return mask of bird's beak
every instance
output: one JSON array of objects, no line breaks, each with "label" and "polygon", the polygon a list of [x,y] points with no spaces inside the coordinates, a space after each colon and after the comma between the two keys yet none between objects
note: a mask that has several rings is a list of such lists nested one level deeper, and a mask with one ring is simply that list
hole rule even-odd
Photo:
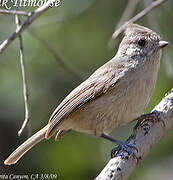
[{"label": "bird's beak", "polygon": [[169,44],[167,41],[159,41],[158,47],[161,48],[163,48]]}]

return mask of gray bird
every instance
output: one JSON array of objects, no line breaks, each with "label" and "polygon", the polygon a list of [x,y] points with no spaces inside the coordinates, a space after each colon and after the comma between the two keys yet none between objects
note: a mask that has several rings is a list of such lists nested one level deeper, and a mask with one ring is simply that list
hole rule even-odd
[{"label": "gray bird", "polygon": [[161,54],[162,48],[169,44],[168,42],[160,40],[160,36],[148,28],[135,24],[129,24],[126,28],[124,38],[123,38],[116,55],[109,61],[98,69],[86,80],[71,92],[60,104],[55,110],[49,120],[50,123],[27,140],[20,146],[3,162],[7,165],[16,163],[27,151],[43,139],[48,139],[57,131],[56,139],[60,138],[66,133],[72,130],[105,138],[116,143],[123,149],[133,155],[133,149],[126,144],[110,137],[108,134],[119,127],[128,123],[140,116],[149,102],[151,96],[154,90],[160,65]]}]

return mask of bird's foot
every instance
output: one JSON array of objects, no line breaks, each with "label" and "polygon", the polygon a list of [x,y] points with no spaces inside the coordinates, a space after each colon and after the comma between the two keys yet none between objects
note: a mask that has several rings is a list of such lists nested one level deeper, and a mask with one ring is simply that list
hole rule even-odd
[{"label": "bird's foot", "polygon": [[134,150],[136,150],[138,153],[138,149],[135,147],[126,143],[124,143],[120,141],[117,141],[116,139],[116,144],[118,144],[118,147],[113,148],[111,152],[111,158],[114,158],[117,154],[117,152],[121,151],[119,150],[124,150],[125,151],[130,155],[137,159],[138,159],[138,158]]},{"label": "bird's foot", "polygon": [[116,156],[117,155],[116,151],[117,152],[122,149],[122,150],[126,151],[126,152],[134,157],[138,160],[138,159],[135,152],[134,151],[135,149],[138,153],[138,149],[135,147],[129,144],[125,143],[124,143],[109,136],[103,133],[102,132],[101,137],[106,139],[117,144],[119,146],[114,148],[113,148],[111,152],[111,156],[112,158]]}]

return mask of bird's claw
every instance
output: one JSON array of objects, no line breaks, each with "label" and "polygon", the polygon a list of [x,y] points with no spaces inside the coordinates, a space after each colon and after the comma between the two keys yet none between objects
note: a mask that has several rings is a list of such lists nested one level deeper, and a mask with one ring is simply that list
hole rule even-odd
[{"label": "bird's claw", "polygon": [[111,154],[111,158],[114,158],[117,154],[117,152],[121,151],[119,150],[124,150],[125,151],[130,155],[131,155],[137,159],[139,158],[137,157],[135,152],[134,151],[135,149],[138,153],[138,149],[135,147],[131,145],[124,143],[121,144],[119,144],[119,146],[112,149]]}]

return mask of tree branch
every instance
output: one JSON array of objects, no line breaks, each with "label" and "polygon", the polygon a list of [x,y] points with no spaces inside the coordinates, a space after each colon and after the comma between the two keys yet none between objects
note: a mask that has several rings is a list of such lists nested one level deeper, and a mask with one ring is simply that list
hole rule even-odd
[{"label": "tree branch", "polygon": [[[138,4],[140,0],[128,0],[128,2],[124,11],[123,12],[123,13],[118,23],[117,24],[115,29],[119,28],[120,26],[130,18],[131,18],[136,8],[136,7]],[[115,47],[118,43],[118,41],[112,40],[110,40],[109,43],[109,45],[108,45],[110,48]]]},{"label": "tree branch", "polygon": [[52,3],[54,3],[58,0],[48,0],[47,3],[46,3],[42,6],[34,11],[30,17],[28,17],[26,21],[18,28],[16,30],[13,34],[0,45],[0,53],[2,53],[16,38],[18,36],[32,23],[45,12],[52,7],[49,5]]},{"label": "tree branch", "polygon": [[[24,97],[25,111],[25,119],[22,125],[20,130],[18,132],[18,136],[20,136],[24,129],[27,124],[28,124],[28,136],[32,135],[31,134],[31,128],[30,119],[29,102],[28,97],[29,95],[28,90],[27,79],[25,70],[24,55],[23,43],[21,34],[19,34],[19,38],[20,50],[20,61],[22,74],[23,84],[23,93]],[[18,30],[20,27],[20,20],[17,14],[15,16],[15,22]]]},{"label": "tree branch", "polygon": [[109,42],[110,45],[114,43],[113,42],[124,30],[129,23],[133,23],[137,21],[146,15],[150,12],[155,8],[162,4],[163,3],[167,1],[165,0],[159,0],[155,1],[152,3],[146,8],[132,18],[128,21],[126,22],[116,30],[115,31],[112,36],[111,40]]},{"label": "tree branch", "polygon": [[0,9],[0,14],[6,14],[17,15],[30,16],[32,15],[32,12],[28,12],[16,10],[10,10],[4,9]]},{"label": "tree branch", "polygon": [[137,157],[139,158],[137,162],[137,159],[129,155],[125,151],[121,150],[117,153],[116,157],[111,159],[96,179],[97,180],[127,180],[128,178],[136,168],[143,158],[149,153],[152,148],[169,130],[173,128],[173,88],[162,100],[153,110],[151,114],[141,116],[140,120],[143,116],[147,116],[147,118],[141,123],[140,123],[137,129],[134,129],[132,134],[128,139],[126,142],[131,145],[137,148],[139,152],[136,152]]},{"label": "tree branch", "polygon": [[119,27],[132,16],[136,8],[136,7],[138,4],[140,0],[132,0],[134,1],[128,0],[128,2],[124,11],[119,22],[118,23],[116,27],[116,29]]}]

